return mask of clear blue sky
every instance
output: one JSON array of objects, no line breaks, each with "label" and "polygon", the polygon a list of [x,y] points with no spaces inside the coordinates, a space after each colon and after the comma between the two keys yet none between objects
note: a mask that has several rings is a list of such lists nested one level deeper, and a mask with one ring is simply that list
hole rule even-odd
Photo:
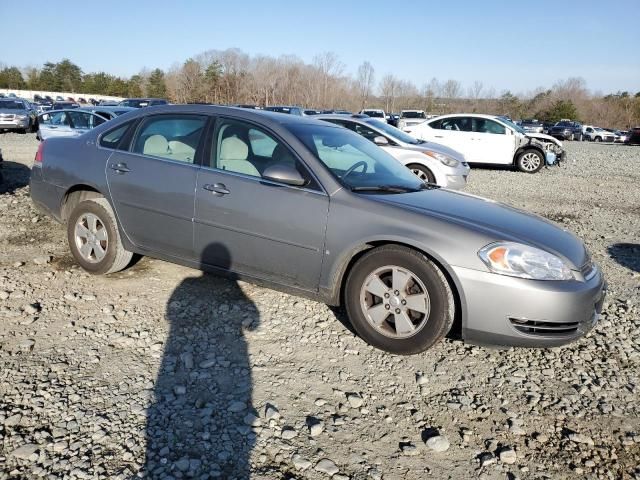
[{"label": "clear blue sky", "polygon": [[142,68],[167,67],[206,50],[236,47],[250,54],[295,54],[309,63],[318,52],[335,51],[351,73],[366,59],[375,66],[377,80],[387,73],[412,81],[419,87],[431,78],[460,80],[466,88],[478,80],[500,91],[526,92],[540,86],[549,87],[557,80],[575,76],[583,77],[591,90],[607,92],[621,90],[640,91],[640,0],[521,1],[463,0],[438,1],[358,0],[249,0],[221,1],[73,0],[58,2],[34,0],[15,2],[0,0],[0,16],[3,20],[0,63],[23,66],[68,58],[88,72],[102,70],[118,75],[132,75]]}]

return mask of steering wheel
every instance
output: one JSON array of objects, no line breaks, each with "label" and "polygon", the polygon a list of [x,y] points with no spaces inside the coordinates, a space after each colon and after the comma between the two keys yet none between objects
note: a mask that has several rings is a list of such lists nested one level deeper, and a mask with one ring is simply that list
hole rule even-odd
[{"label": "steering wheel", "polygon": [[364,166],[362,173],[366,173],[368,166],[366,162],[364,161],[358,161],[347,170],[341,177],[343,179],[350,175],[354,170],[360,166]]}]

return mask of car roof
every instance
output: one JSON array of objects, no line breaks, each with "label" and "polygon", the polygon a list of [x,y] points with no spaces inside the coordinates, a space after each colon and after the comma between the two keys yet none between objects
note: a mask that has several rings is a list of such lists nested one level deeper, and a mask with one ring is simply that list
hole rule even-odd
[{"label": "car roof", "polygon": [[81,110],[93,111],[98,110],[106,111],[110,112],[121,111],[138,111],[135,107],[120,106],[112,105],[97,105],[95,106],[81,107]]},{"label": "car roof", "polygon": [[231,114],[236,117],[263,122],[266,118],[271,122],[283,125],[303,124],[331,126],[325,122],[319,123],[315,115],[310,117],[293,115],[287,115],[277,112],[273,112],[266,110],[262,110],[248,109],[239,107],[197,104],[167,104],[147,107],[143,109],[135,109],[140,117],[152,114],[171,113],[185,113],[217,115]]}]

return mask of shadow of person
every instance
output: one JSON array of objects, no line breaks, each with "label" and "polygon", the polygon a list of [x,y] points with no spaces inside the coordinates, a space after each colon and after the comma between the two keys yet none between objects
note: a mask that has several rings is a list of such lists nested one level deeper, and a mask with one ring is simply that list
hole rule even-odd
[{"label": "shadow of person", "polygon": [[0,164],[0,194],[13,194],[15,190],[22,188],[29,184],[30,168],[20,163],[9,161],[2,161]]},{"label": "shadow of person", "polygon": [[609,246],[607,250],[610,256],[619,264],[635,272],[640,272],[640,244],[626,243],[618,243]]},{"label": "shadow of person", "polygon": [[[251,426],[257,416],[252,406],[252,379],[247,347],[242,330],[256,328],[259,322],[259,314],[253,303],[245,296],[235,280],[204,274],[183,280],[171,295],[166,308],[166,318],[169,323],[169,332],[154,389],[153,401],[147,412],[146,437],[147,442],[144,478],[209,478],[244,479],[250,477],[249,456],[256,438]],[[222,268],[232,265],[228,250],[224,245],[215,243],[208,246],[202,258],[220,258]]]}]

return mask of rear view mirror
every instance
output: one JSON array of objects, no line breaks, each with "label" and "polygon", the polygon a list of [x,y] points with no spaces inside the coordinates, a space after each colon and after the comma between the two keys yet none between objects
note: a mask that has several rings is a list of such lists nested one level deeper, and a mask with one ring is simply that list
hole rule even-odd
[{"label": "rear view mirror", "polygon": [[284,164],[277,164],[267,167],[264,171],[262,175],[264,179],[294,186],[305,186],[306,181],[295,168]]},{"label": "rear view mirror", "polygon": [[382,136],[375,136],[373,140],[374,143],[379,146],[385,146],[389,144],[389,143],[386,137]]}]

